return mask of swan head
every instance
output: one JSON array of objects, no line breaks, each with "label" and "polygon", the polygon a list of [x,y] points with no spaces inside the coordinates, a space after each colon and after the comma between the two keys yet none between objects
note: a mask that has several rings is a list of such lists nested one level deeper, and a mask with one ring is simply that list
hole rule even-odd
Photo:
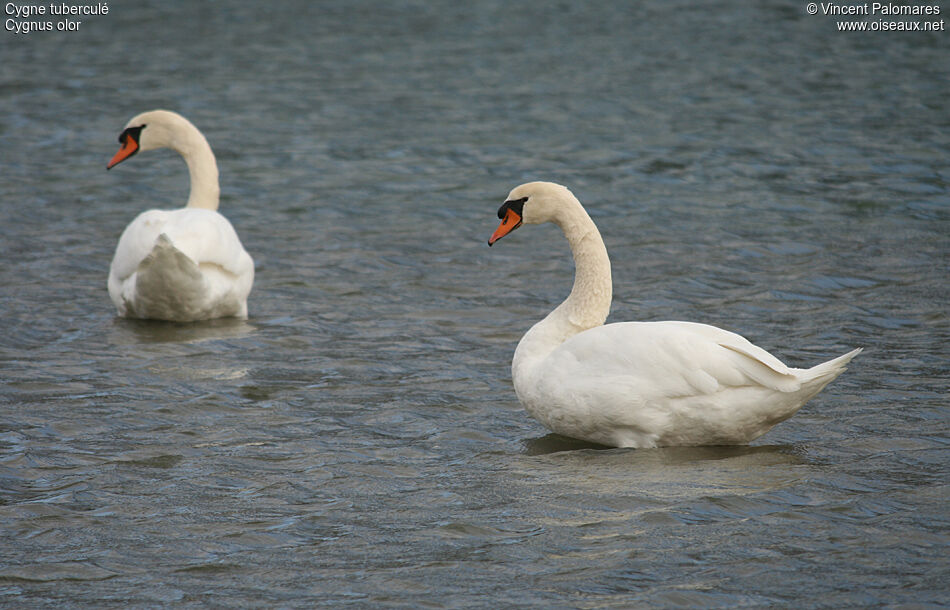
[{"label": "swan head", "polygon": [[118,138],[120,148],[107,165],[108,170],[139,152],[167,147],[177,148],[176,135],[182,131],[182,127],[195,129],[189,121],[177,113],[164,110],[153,110],[136,115],[128,122]]},{"label": "swan head", "polygon": [[488,240],[488,245],[492,246],[495,242],[524,224],[541,224],[547,222],[557,222],[561,211],[567,202],[577,200],[565,186],[548,182],[529,182],[521,185],[512,190],[498,211],[498,217],[502,220],[496,230]]}]

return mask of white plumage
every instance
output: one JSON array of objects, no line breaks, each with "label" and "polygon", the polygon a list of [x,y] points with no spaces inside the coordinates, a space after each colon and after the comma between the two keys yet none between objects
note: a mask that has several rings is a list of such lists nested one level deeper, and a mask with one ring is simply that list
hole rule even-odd
[{"label": "white plumage", "polygon": [[578,200],[564,186],[536,181],[516,187],[498,213],[503,220],[489,241],[490,245],[522,224],[553,222],[562,228],[575,259],[575,282],[569,298],[525,334],[513,355],[512,376],[516,394],[529,413],[551,430],[563,435],[609,446],[639,447],[747,444],[790,416],[841,373],[861,348],[809,369],[792,368],[735,333],[704,324],[677,321],[616,323],[604,325],[612,298],[610,263],[600,233]]},{"label": "white plumage", "polygon": [[180,152],[188,167],[191,179],[190,195],[186,207],[175,210],[150,210],[142,213],[125,229],[120,239],[111,265],[108,284],[109,293],[120,316],[177,321],[192,321],[223,317],[247,318],[247,297],[253,284],[254,265],[229,221],[217,212],[219,196],[218,174],[215,158],[206,140],[194,125],[176,113],[162,110],[144,112],[130,120],[119,139],[122,147],[109,163],[110,168],[140,151],[168,147]]}]

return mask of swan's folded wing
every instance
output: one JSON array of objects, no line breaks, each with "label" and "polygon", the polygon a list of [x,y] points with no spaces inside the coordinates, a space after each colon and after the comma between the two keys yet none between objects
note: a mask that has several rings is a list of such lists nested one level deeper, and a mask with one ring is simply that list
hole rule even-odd
[{"label": "swan's folded wing", "polygon": [[157,238],[163,231],[172,212],[160,210],[149,210],[138,215],[124,230],[119,240],[111,266],[110,274],[115,280],[122,282],[129,278],[137,269],[142,260],[152,251]]},{"label": "swan's folded wing", "polygon": [[719,343],[721,347],[732,352],[731,357],[733,366],[747,377],[764,387],[783,392],[795,392],[801,388],[801,380],[787,367],[766,351],[751,344],[752,350],[746,346],[736,345],[728,343]]},{"label": "swan's folded wing", "polygon": [[548,364],[563,378],[566,385],[583,384],[587,393],[598,386],[607,393],[629,388],[645,399],[665,399],[715,393],[731,387],[760,386],[783,392],[796,391],[801,385],[794,372],[769,353],[733,333],[707,325],[682,322],[628,322],[597,327],[574,336],[550,354]]}]

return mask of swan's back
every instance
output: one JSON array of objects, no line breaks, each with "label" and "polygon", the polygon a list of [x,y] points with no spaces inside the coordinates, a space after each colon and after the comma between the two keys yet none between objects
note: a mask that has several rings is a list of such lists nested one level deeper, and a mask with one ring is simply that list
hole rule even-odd
[{"label": "swan's back", "polygon": [[109,291],[120,315],[132,317],[184,321],[189,321],[233,316],[247,318],[246,300],[252,286],[254,274],[253,261],[244,249],[231,223],[216,211],[198,208],[184,208],[170,211],[152,210],[140,214],[122,233],[110,271]]}]

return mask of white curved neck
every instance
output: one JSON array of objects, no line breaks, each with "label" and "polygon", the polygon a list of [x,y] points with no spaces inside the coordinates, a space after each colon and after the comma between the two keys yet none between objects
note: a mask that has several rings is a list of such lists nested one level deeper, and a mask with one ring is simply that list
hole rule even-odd
[{"label": "white curved neck", "polygon": [[610,263],[606,248],[597,227],[578,201],[572,197],[570,201],[565,201],[553,220],[563,231],[572,251],[575,265],[575,278],[571,294],[544,319],[533,326],[519,343],[513,362],[513,374],[517,378],[519,368],[526,368],[543,358],[572,336],[587,329],[602,325],[608,316],[612,298],[612,285]]},{"label": "white curved neck", "polygon": [[566,236],[573,255],[575,267],[575,279],[571,293],[567,298],[548,318],[559,312],[574,326],[578,328],[577,332],[603,324],[608,316],[612,298],[612,283],[610,261],[599,230],[578,202],[576,207],[568,208],[568,213],[556,221]]},{"label": "white curved neck", "polygon": [[186,207],[201,208],[217,210],[219,206],[219,197],[220,193],[218,177],[218,171],[214,155],[204,136],[195,128],[189,124],[190,129],[185,129],[173,141],[171,147],[180,153],[188,166],[190,177],[190,194]]}]

